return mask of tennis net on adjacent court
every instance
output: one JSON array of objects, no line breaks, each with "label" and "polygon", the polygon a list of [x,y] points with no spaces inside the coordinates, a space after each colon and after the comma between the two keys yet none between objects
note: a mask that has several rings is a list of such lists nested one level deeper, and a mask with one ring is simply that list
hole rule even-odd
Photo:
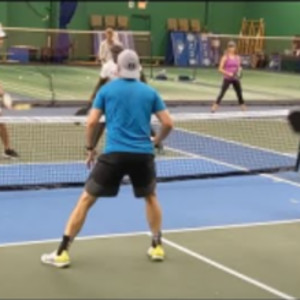
[{"label": "tennis net on adjacent court", "polygon": [[[223,113],[217,114],[185,114],[181,113],[172,115],[175,121],[175,128],[171,134],[164,143],[164,151],[156,155],[158,181],[166,181],[202,178],[214,178],[226,176],[268,173],[296,170],[297,161],[299,152],[299,137],[293,133],[288,124],[287,118],[288,110],[275,111]],[[85,165],[85,117],[67,117],[1,117],[1,123],[7,124],[14,148],[20,153],[20,159],[14,160],[0,159],[0,189],[25,189],[47,187],[82,186],[89,172]],[[103,140],[98,146],[98,151],[102,152]],[[157,127],[157,121],[153,120],[153,126]]]}]

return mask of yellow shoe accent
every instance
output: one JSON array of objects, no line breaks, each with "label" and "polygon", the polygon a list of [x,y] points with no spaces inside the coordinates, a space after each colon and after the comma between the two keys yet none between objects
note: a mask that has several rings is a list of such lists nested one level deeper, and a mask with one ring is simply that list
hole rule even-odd
[{"label": "yellow shoe accent", "polygon": [[162,246],[160,245],[159,245],[154,248],[155,247],[150,247],[148,251],[148,255],[152,261],[163,261],[165,256],[165,252]]},{"label": "yellow shoe accent", "polygon": [[57,255],[56,251],[49,254],[46,254],[42,255],[41,259],[42,263],[52,265],[59,268],[63,268],[67,267],[71,264],[70,257],[67,251],[63,251],[60,255]]}]

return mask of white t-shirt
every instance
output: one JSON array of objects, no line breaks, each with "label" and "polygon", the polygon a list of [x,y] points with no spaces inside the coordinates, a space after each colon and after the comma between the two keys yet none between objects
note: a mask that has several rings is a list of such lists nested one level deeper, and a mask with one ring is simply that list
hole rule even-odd
[{"label": "white t-shirt", "polygon": [[99,53],[98,55],[99,59],[102,63],[106,63],[108,61],[112,59],[112,54],[110,50],[110,46],[107,41],[108,40],[105,40],[101,42],[99,49]]},{"label": "white t-shirt", "polygon": [[[110,51],[111,44],[110,46],[105,38],[100,44],[99,50],[98,52],[98,56],[99,60],[103,63],[105,63],[112,59],[111,49]],[[122,46],[122,44],[119,39],[118,36],[118,35],[115,31],[113,39],[113,43],[118,45]]]},{"label": "white t-shirt", "polygon": [[109,78],[111,80],[117,77],[118,77],[118,71],[117,64],[112,60],[108,60],[102,67],[100,73],[100,78],[104,79],[105,78]]}]

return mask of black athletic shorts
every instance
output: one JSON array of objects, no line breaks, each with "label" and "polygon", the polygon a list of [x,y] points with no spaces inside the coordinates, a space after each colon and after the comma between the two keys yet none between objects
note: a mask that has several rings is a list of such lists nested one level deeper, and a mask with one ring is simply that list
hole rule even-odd
[{"label": "black athletic shorts", "polygon": [[121,183],[124,176],[128,175],[133,187],[134,193],[137,198],[148,196],[155,191],[156,185],[156,172],[155,168],[154,155],[150,154],[118,153],[111,153],[109,154],[104,154],[100,156],[85,185],[85,190],[91,195],[97,197],[113,197],[118,194]]}]

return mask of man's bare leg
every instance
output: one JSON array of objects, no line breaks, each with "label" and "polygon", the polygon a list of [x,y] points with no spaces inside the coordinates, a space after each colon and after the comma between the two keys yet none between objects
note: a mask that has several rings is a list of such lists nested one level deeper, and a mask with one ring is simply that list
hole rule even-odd
[{"label": "man's bare leg", "polygon": [[90,196],[85,190],[80,197],[78,202],[70,216],[66,226],[64,234],[61,242],[57,250],[51,253],[42,255],[41,260],[43,263],[55,266],[61,268],[66,267],[70,265],[70,258],[68,252],[71,243],[80,231],[84,223],[89,210],[96,200],[96,197]]},{"label": "man's bare leg", "polygon": [[162,237],[161,233],[162,219],[162,213],[161,208],[156,195],[155,193],[152,194],[146,197],[146,212],[147,218],[151,232],[152,232],[152,244],[148,251],[148,256],[154,261],[163,261],[164,259],[165,253],[163,248],[162,247]]},{"label": "man's bare leg", "polygon": [[10,147],[9,143],[9,139],[7,127],[3,124],[0,124],[0,137],[3,144],[5,150],[9,149]]},{"label": "man's bare leg", "polygon": [[10,147],[10,144],[8,132],[7,128],[5,124],[0,124],[0,138],[3,144],[4,148],[4,157],[11,158],[15,158],[19,157],[18,153]]},{"label": "man's bare leg", "polygon": [[60,255],[63,251],[68,250],[71,243],[78,234],[82,228],[89,210],[95,202],[97,198],[93,196],[92,196],[85,191],[84,191],[80,197],[78,202],[71,214],[67,223],[65,230],[64,235],[58,249],[57,254]]},{"label": "man's bare leg", "polygon": [[161,208],[156,195],[155,193],[152,194],[146,197],[146,214],[149,226],[153,236],[153,244],[154,248],[157,244],[161,244],[161,235],[162,217],[162,213]]}]

